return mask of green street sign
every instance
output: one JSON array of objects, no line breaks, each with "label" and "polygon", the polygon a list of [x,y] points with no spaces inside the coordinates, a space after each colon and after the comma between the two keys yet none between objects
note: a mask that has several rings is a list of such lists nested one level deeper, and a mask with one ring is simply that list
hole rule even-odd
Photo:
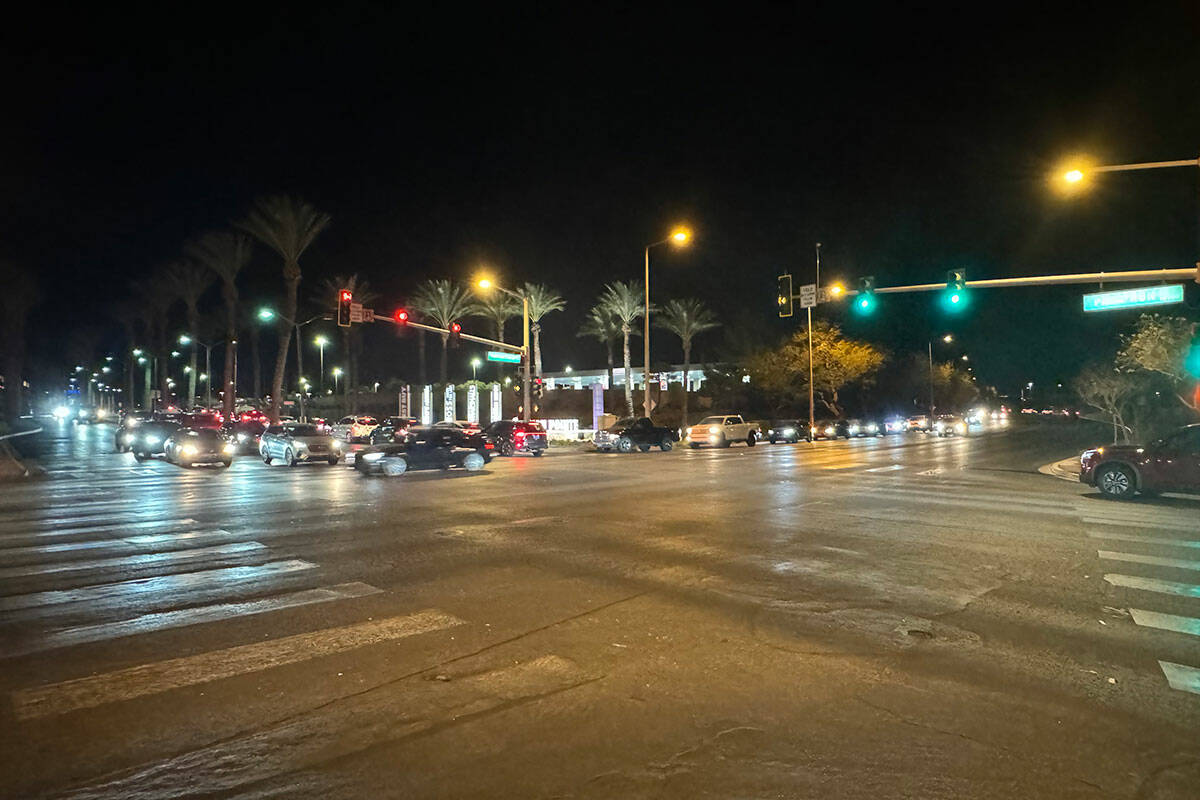
[{"label": "green street sign", "polygon": [[521,363],[522,359],[521,354],[499,351],[487,351],[486,358],[488,361],[509,363]]},{"label": "green street sign", "polygon": [[1171,284],[1083,295],[1083,308],[1085,312],[1102,311],[1177,303],[1184,301],[1184,286],[1180,284]]}]

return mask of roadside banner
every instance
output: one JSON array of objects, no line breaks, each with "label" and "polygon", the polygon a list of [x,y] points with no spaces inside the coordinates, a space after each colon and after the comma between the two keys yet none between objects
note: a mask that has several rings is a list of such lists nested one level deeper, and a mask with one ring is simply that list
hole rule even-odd
[{"label": "roadside banner", "polygon": [[473,383],[468,386],[467,399],[467,418],[469,422],[479,424],[479,393],[478,386]]},{"label": "roadside banner", "polygon": [[448,421],[452,421],[456,419],[456,403],[455,388],[453,384],[448,384],[445,389],[444,393],[443,416],[443,420]]},{"label": "roadside banner", "polygon": [[421,425],[431,425],[433,420],[432,404],[433,400],[433,389],[432,385],[425,385],[422,390],[421,421]]}]

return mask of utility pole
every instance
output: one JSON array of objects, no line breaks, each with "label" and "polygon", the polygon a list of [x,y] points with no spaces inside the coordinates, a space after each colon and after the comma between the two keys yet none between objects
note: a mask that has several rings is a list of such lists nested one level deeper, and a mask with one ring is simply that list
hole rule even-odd
[{"label": "utility pole", "polygon": [[523,305],[523,338],[522,353],[524,361],[523,390],[523,421],[527,423],[531,420],[532,403],[531,386],[531,364],[532,352],[530,346],[530,314],[528,294],[523,292],[521,296]]},{"label": "utility pole", "polygon": [[[809,378],[808,382],[809,392],[809,422],[808,439],[810,443],[816,442],[814,433],[815,425],[814,390],[813,380],[814,376],[813,363],[812,322],[812,306],[807,307],[808,357]],[[821,242],[815,244],[816,266],[816,276],[815,283],[819,291],[820,283],[820,262]]]}]

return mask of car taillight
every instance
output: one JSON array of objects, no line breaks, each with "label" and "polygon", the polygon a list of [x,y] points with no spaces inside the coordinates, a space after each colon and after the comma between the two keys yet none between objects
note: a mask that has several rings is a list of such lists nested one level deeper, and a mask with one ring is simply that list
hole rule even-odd
[{"label": "car taillight", "polygon": [[494,443],[488,442],[484,444],[484,449],[488,450],[492,450],[495,446]]}]

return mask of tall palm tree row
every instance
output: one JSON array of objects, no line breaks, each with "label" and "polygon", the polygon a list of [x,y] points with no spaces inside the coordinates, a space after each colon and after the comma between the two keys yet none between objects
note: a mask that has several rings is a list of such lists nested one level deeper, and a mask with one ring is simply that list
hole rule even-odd
[{"label": "tall palm tree row", "polygon": [[277,355],[273,376],[269,416],[272,421],[278,421],[283,399],[284,377],[292,330],[296,318],[298,303],[298,288],[302,276],[299,259],[317,237],[330,224],[330,217],[302,200],[287,196],[271,196],[258,199],[245,219],[237,226],[277,253],[282,258],[285,295],[281,314],[284,324],[279,326]]},{"label": "tall palm tree row", "polygon": [[599,303],[589,310],[583,324],[576,335],[581,337],[594,338],[605,346],[607,363],[608,387],[613,385],[614,356],[613,345],[622,335],[620,323]]},{"label": "tall palm tree row", "polygon": [[225,353],[223,371],[223,408],[226,419],[231,418],[236,402],[237,388],[235,384],[236,342],[238,335],[238,309],[239,295],[236,282],[238,275],[248,265],[251,255],[251,242],[246,236],[229,231],[207,233],[187,247],[188,254],[197,262],[213,272],[221,281],[221,291],[225,314],[224,336],[225,340]]},{"label": "tall palm tree row", "polygon": [[[466,288],[447,279],[435,280],[430,279],[421,283],[413,296],[411,304],[413,308],[433,321],[438,327],[447,328],[453,323],[478,313],[475,302],[471,294]],[[440,365],[440,383],[446,383],[447,377],[449,334],[441,334],[442,349]]]},{"label": "tall palm tree row", "polygon": [[618,323],[623,339],[623,355],[625,398],[628,413],[632,413],[633,406],[630,343],[630,337],[633,332],[633,323],[644,315],[643,294],[643,284],[637,281],[624,282],[616,281],[605,286],[600,296],[598,306]]},{"label": "tall palm tree row", "polygon": [[682,428],[688,427],[689,374],[692,345],[694,336],[720,326],[716,315],[697,299],[688,298],[681,300],[670,300],[657,313],[654,319],[654,325],[675,334],[680,339],[683,353],[684,377],[684,389],[682,405]]},{"label": "tall palm tree row", "polygon": [[[368,306],[379,297],[364,278],[355,273],[348,276],[336,276],[322,280],[318,293],[313,299],[314,303],[336,315],[338,300],[338,294],[343,288],[351,291],[354,301]],[[351,413],[357,413],[358,401],[357,393],[358,381],[359,352],[361,345],[361,326],[340,327],[342,342],[342,353],[345,360],[345,380],[342,385],[343,394],[351,394]]]},{"label": "tall palm tree row", "polygon": [[520,294],[528,300],[529,308],[530,327],[534,359],[533,365],[536,377],[541,378],[542,374],[542,366],[540,345],[541,319],[548,313],[564,310],[566,302],[563,298],[544,285],[539,284],[525,283]]},{"label": "tall palm tree row", "polygon": [[[188,391],[185,406],[192,406],[196,401],[198,339],[200,335],[198,306],[201,297],[213,283],[215,277],[205,266],[185,261],[173,263],[168,269],[168,279],[174,283],[179,298],[184,303],[188,333],[191,338],[190,357],[190,368],[188,372]],[[207,380],[212,380],[210,375]]]},{"label": "tall palm tree row", "polygon": [[[522,303],[513,296],[493,290],[477,301],[475,310],[477,315],[493,323],[495,327],[495,336],[498,341],[504,341],[505,327],[508,320],[522,315]],[[495,364],[497,378],[501,377],[504,367],[502,363]]]}]

